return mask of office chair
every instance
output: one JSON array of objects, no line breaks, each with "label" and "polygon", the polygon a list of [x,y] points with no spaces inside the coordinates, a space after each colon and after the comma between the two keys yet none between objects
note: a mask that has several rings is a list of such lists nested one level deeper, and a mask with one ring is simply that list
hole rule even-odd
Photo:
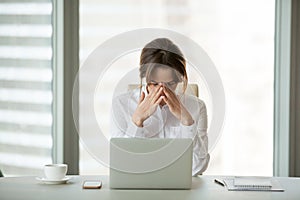
[{"label": "office chair", "polygon": [[0,178],[3,177],[4,177],[4,176],[1,171],[0,169]]}]

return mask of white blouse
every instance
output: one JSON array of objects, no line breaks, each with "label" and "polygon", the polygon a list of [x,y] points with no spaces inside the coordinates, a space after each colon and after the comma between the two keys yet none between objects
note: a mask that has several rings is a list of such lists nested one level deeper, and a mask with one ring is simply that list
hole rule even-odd
[{"label": "white blouse", "polygon": [[[143,127],[136,126],[132,121],[132,116],[136,109],[140,96],[140,89],[137,89],[120,95],[114,98],[112,104],[111,137],[134,137],[157,138],[194,138],[193,143],[193,162],[192,175],[194,176],[202,174],[207,168],[211,156],[208,153],[207,121],[207,113],[205,103],[201,100],[194,96],[185,94],[180,96],[179,99],[194,119],[194,124],[190,126],[182,125],[178,119],[171,113],[167,105],[161,106],[163,107],[158,106],[156,111],[143,123]],[[146,91],[144,87],[142,91]]]}]

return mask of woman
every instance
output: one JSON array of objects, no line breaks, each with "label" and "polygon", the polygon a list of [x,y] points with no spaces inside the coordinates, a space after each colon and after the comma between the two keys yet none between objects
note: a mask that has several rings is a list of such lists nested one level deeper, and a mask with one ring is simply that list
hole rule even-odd
[{"label": "woman", "polygon": [[[187,86],[188,80],[186,69],[186,62],[182,53],[178,47],[173,42],[166,38],[158,38],[147,44],[143,49],[140,58],[140,68],[141,88],[118,96],[113,100],[112,109],[112,137],[120,137],[173,138],[193,138],[193,164],[192,175],[195,176],[201,174],[206,170],[210,157],[208,153],[207,122],[207,115],[205,103],[196,97],[191,95],[184,94]],[[175,91],[179,83],[183,84],[182,91],[178,92]]]}]

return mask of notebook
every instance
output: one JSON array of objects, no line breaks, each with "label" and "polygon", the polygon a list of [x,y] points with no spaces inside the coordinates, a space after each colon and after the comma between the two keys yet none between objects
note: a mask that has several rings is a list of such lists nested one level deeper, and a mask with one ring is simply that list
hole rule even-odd
[{"label": "notebook", "polygon": [[110,188],[117,189],[190,189],[192,184],[192,139],[169,139],[155,138],[151,139],[139,138],[112,138],[110,141]]},{"label": "notebook", "polygon": [[280,192],[284,191],[280,184],[277,180],[273,179],[270,177],[236,177],[232,178],[224,179],[224,182],[229,192],[230,191],[282,191]]},{"label": "notebook", "polygon": [[271,180],[270,178],[262,177],[235,177],[234,180],[234,186],[237,187],[244,187],[246,188],[251,187],[264,188],[268,188],[272,187]]}]

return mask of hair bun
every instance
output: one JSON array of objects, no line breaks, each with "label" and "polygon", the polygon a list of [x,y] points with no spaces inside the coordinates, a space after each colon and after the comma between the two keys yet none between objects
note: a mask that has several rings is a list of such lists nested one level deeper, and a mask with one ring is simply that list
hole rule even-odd
[{"label": "hair bun", "polygon": [[168,62],[168,55],[167,51],[163,50],[160,50],[159,53],[162,54],[162,58],[163,64],[167,64]]}]

